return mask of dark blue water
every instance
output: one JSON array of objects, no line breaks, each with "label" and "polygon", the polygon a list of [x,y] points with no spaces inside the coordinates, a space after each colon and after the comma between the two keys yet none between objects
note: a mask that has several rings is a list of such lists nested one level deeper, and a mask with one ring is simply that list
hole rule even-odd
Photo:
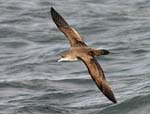
[{"label": "dark blue water", "polygon": [[[22,1],[18,0],[1,0],[0,3],[0,114],[149,114],[150,110],[150,30],[150,0],[102,0],[54,0],[26,0]],[[97,58],[104,70],[107,78],[112,87],[118,102],[117,104],[111,103],[98,89],[89,75],[86,68],[82,62],[62,63],[58,63],[59,53],[69,48],[70,45],[63,34],[59,32],[56,26],[53,22],[50,15],[50,7],[53,6],[73,27],[77,29],[84,38],[85,42],[90,46],[96,48],[103,48],[108,50],[112,53],[106,56],[98,57]]]}]

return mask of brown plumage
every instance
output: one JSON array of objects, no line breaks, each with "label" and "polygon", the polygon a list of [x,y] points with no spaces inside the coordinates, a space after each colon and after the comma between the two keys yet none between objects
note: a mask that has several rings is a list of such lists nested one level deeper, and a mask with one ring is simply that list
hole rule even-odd
[{"label": "brown plumage", "polygon": [[115,103],[117,103],[117,102],[111,89],[111,88],[108,83],[106,79],[103,71],[100,65],[94,57],[87,55],[79,57],[77,57],[81,60],[82,60],[88,69],[89,73],[94,81],[98,87],[106,97],[110,100]]},{"label": "brown plumage", "polygon": [[73,28],[69,26],[69,25],[60,14],[56,12],[54,8],[51,8],[51,12],[52,18],[55,23],[61,32],[63,32],[68,39],[70,43],[71,46],[74,47],[83,46],[87,46],[83,41],[83,40],[79,33]]},{"label": "brown plumage", "polygon": [[69,25],[60,14],[56,12],[54,8],[51,8],[51,12],[52,18],[55,23],[59,29],[59,30],[63,32],[68,39],[70,43],[71,47],[70,50],[64,52],[60,61],[71,61],[79,59],[84,62],[89,72],[89,73],[94,81],[98,87],[106,97],[110,100],[115,103],[117,103],[117,102],[113,93],[110,86],[109,85],[106,79],[103,71],[101,67],[95,58],[95,56],[105,55],[109,54],[109,51],[105,50],[99,50],[88,47],[83,41],[82,38],[77,31],[73,28],[69,26]]}]

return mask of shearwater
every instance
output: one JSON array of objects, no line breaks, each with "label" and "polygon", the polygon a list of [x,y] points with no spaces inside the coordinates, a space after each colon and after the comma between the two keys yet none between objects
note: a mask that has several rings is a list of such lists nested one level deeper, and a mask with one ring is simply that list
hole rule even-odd
[{"label": "shearwater", "polygon": [[64,61],[74,61],[79,60],[83,61],[83,62],[86,66],[89,72],[89,73],[99,89],[100,89],[105,96],[114,103],[117,103],[116,99],[111,88],[108,83],[106,79],[103,71],[100,65],[97,61],[95,57],[96,56],[105,55],[109,54],[109,51],[101,49],[101,50],[94,49],[87,46],[88,45],[84,43],[82,38],[79,34],[74,28],[70,27],[70,26],[61,15],[57,12],[56,11],[52,6],[51,9],[51,15],[54,22],[57,26],[61,32],[63,32],[68,39],[70,43],[71,47],[68,51],[66,51],[62,54],[61,59],[58,60],[59,62]]}]

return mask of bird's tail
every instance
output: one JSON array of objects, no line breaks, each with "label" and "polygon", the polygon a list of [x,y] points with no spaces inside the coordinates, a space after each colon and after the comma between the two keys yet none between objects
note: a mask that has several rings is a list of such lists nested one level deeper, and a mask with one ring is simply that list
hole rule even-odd
[{"label": "bird's tail", "polygon": [[110,52],[107,50],[102,50],[104,49],[100,50],[95,50],[93,51],[95,56],[106,55],[108,55]]}]

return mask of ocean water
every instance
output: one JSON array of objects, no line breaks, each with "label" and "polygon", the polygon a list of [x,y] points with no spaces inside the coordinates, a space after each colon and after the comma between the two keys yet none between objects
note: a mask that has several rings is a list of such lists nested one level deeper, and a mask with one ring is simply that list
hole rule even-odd
[{"label": "ocean water", "polygon": [[[150,30],[150,0],[29,0],[22,1],[18,0],[1,0],[0,3],[0,114],[149,114],[150,110]],[[100,63],[105,73],[105,75],[112,87],[118,103],[116,104],[111,103],[98,89],[91,78],[85,66],[81,61],[75,62],[57,62],[59,55],[62,51],[67,50],[70,46],[66,38],[57,28],[53,22],[50,15],[50,7],[54,7],[67,21],[74,28],[84,37],[84,41],[91,47],[101,49],[107,49],[112,53],[105,56],[97,57],[98,62]]]}]

